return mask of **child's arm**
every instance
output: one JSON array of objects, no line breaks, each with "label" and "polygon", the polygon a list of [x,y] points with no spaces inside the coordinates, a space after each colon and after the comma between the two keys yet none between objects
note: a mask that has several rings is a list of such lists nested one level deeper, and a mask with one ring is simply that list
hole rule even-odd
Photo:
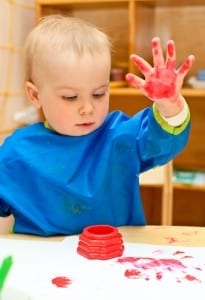
[{"label": "child's arm", "polygon": [[182,112],[183,113],[185,101],[181,94],[181,90],[185,76],[191,68],[194,61],[194,56],[190,55],[178,69],[176,69],[176,60],[175,45],[174,41],[170,40],[167,42],[166,55],[166,61],[164,60],[163,53],[160,42],[159,38],[155,37],[152,41],[153,67],[141,57],[133,54],[130,58],[135,64],[143,75],[144,75],[144,79],[141,78],[133,74],[129,73],[125,76],[128,83],[142,91],[145,96],[154,101],[158,110],[163,117],[168,118],[176,116]]},{"label": "child's arm", "polygon": [[5,234],[7,234],[11,232],[13,228],[14,223],[14,219],[12,215],[11,215],[7,217],[0,217],[0,235]]}]

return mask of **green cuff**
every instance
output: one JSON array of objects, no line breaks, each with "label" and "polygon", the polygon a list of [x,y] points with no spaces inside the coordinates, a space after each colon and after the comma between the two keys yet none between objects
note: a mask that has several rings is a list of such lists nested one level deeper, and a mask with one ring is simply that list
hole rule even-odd
[{"label": "green cuff", "polygon": [[187,116],[185,120],[181,125],[177,126],[176,127],[172,126],[166,122],[160,114],[157,108],[155,102],[152,107],[153,112],[154,116],[155,119],[160,126],[166,131],[171,134],[176,135],[177,135],[184,131],[185,127],[186,128],[190,121],[190,110],[188,110],[188,112]]}]

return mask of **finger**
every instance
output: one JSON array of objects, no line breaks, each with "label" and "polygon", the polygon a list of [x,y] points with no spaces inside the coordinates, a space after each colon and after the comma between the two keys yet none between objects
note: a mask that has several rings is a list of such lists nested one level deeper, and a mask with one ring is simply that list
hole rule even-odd
[{"label": "finger", "polygon": [[140,89],[140,90],[142,89],[145,82],[143,79],[131,73],[128,73],[125,77],[125,78],[129,84],[136,88]]},{"label": "finger", "polygon": [[176,65],[176,55],[175,44],[173,40],[169,40],[167,43],[166,58],[167,56],[166,63],[166,68],[169,69],[175,69]]},{"label": "finger", "polygon": [[152,69],[151,65],[147,62],[141,57],[137,55],[133,54],[130,57],[131,61],[135,64],[141,73],[145,76],[151,73]]},{"label": "finger", "polygon": [[157,37],[156,37],[152,39],[152,49],[153,61],[154,67],[163,67],[164,65],[164,60],[163,53],[160,41],[161,40]]},{"label": "finger", "polygon": [[185,77],[188,72],[191,68],[195,60],[195,59],[194,55],[189,55],[182,65],[178,68],[178,74],[183,78]]}]

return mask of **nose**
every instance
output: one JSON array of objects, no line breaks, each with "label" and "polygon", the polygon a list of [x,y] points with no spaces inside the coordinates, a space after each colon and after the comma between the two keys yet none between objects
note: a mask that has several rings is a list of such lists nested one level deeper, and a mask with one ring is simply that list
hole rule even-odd
[{"label": "nose", "polygon": [[83,115],[91,114],[92,113],[94,108],[93,105],[92,101],[88,100],[84,101],[83,100],[83,104],[82,102],[79,109],[80,114]]}]

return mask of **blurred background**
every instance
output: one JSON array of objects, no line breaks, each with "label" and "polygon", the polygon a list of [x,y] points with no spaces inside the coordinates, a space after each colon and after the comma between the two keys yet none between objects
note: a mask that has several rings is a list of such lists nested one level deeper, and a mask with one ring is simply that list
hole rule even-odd
[{"label": "blurred background", "polygon": [[35,23],[35,9],[34,0],[0,0],[0,144],[6,135],[13,131],[14,127],[18,126],[18,122],[14,117],[15,114],[25,109],[29,104],[25,97],[24,90],[23,57],[23,44],[28,33]]}]

